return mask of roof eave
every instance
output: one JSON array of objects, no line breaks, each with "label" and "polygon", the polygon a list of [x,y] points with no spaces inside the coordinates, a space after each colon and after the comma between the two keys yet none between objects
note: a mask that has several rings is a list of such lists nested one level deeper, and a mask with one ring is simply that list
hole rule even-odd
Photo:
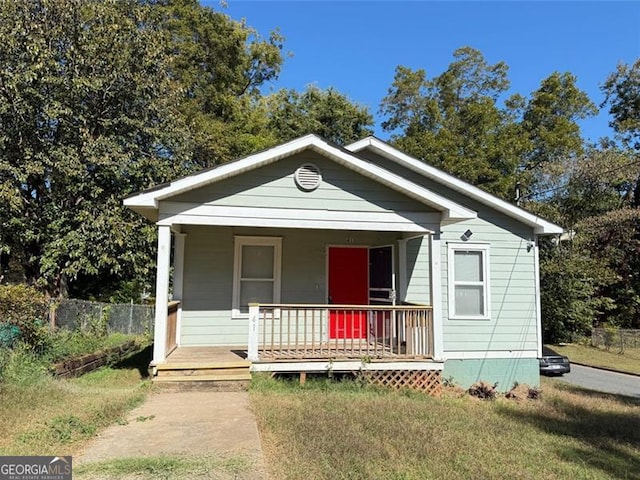
[{"label": "roof eave", "polygon": [[376,153],[403,166],[434,180],[450,188],[485,204],[506,215],[516,219],[523,223],[533,227],[535,235],[554,235],[561,234],[565,231],[561,227],[494,196],[470,184],[447,173],[410,156],[398,150],[376,137],[371,136],[346,146],[347,150],[356,153],[366,148],[371,149]]}]

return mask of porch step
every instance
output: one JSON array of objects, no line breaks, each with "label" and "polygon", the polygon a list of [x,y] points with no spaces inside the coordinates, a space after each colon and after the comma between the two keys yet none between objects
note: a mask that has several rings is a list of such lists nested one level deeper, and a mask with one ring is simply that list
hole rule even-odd
[{"label": "porch step", "polygon": [[252,378],[250,372],[238,373],[210,374],[188,375],[183,376],[177,375],[158,376],[154,380],[154,382],[202,382],[210,381],[221,382],[244,381],[250,381]]},{"label": "porch step", "polygon": [[162,363],[156,366],[158,371],[184,370],[205,369],[218,369],[241,368],[250,368],[251,362],[244,360],[240,360],[236,361],[191,362]]},{"label": "porch step", "polygon": [[154,384],[167,388],[174,388],[180,390],[206,390],[229,391],[247,390],[252,377],[250,372],[251,362],[243,360],[235,361],[199,361],[167,363],[156,365],[156,375],[153,379]]}]

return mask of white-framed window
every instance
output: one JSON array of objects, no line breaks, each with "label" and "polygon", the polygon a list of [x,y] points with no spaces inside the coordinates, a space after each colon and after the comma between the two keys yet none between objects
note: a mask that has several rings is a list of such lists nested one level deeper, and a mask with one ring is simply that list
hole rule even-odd
[{"label": "white-framed window", "polygon": [[248,303],[280,303],[280,295],[281,255],[282,239],[277,237],[260,237],[236,236],[234,250],[234,275],[232,312],[234,316],[248,316]]},{"label": "white-framed window", "polygon": [[449,317],[456,319],[490,319],[489,244],[449,244],[448,246],[448,265]]}]

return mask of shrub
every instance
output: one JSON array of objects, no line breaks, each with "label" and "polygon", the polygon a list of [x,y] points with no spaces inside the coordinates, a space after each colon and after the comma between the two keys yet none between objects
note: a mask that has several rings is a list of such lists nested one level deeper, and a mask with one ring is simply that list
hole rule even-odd
[{"label": "shrub", "polygon": [[480,381],[473,384],[468,390],[469,395],[485,400],[492,400],[496,398],[497,392],[496,388],[498,384],[496,383],[492,385],[484,381]]},{"label": "shrub", "polygon": [[47,340],[47,328],[44,321],[47,311],[47,303],[44,296],[35,288],[24,285],[0,285],[0,318],[5,325],[9,325],[17,327],[20,333],[20,339],[28,345],[37,350],[41,350],[45,347]]}]

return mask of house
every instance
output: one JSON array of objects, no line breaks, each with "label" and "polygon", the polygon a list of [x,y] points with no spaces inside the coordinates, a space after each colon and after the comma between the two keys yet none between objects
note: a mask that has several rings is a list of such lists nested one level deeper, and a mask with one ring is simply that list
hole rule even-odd
[{"label": "house", "polygon": [[[515,382],[538,385],[542,342],[539,281],[538,236],[562,234],[562,228],[407,155],[375,137],[369,137],[342,148],[314,135],[308,135],[261,152],[125,198],[124,204],[158,225],[158,240],[155,334],[153,368],[161,370],[190,351],[198,351],[199,361],[206,363],[208,352],[237,350],[252,371],[368,371],[388,380],[405,372],[431,374],[466,387],[479,380],[498,383],[501,389],[509,389]],[[171,298],[173,314],[166,308]]]}]

